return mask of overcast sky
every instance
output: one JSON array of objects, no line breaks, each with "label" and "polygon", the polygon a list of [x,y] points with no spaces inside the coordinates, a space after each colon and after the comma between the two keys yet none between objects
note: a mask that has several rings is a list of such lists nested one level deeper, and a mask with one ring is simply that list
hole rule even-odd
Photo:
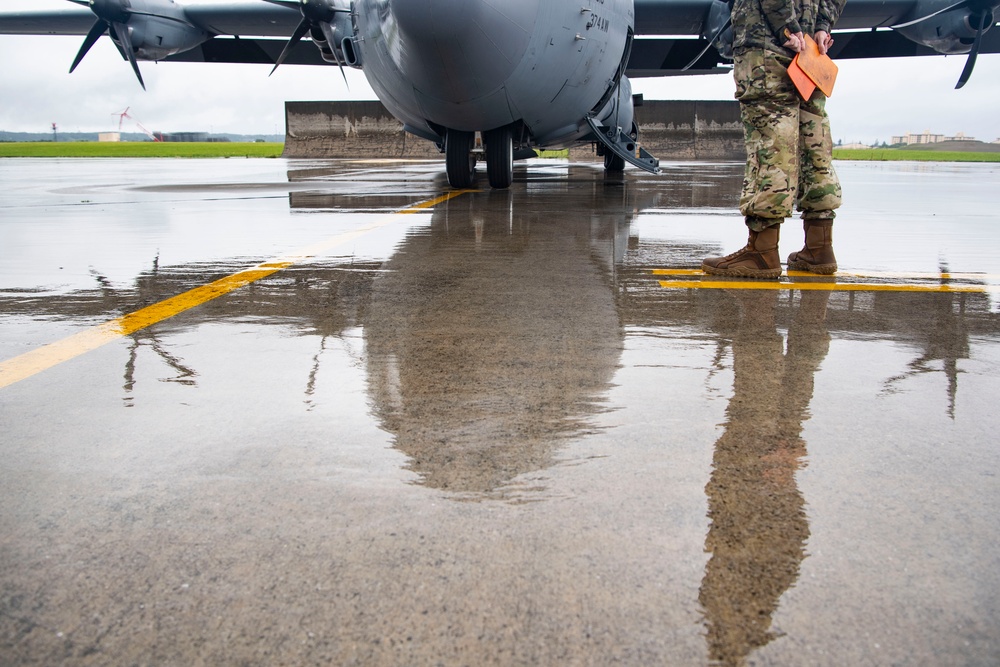
[{"label": "overcast sky", "polygon": [[[362,72],[348,70],[349,90],[335,67],[283,66],[268,78],[269,66],[172,63],[139,63],[148,90],[144,93],[129,67],[106,36],[99,40],[72,76],[67,73],[83,37],[35,37],[0,35],[0,131],[50,132],[54,121],[62,132],[117,130],[120,112],[128,107],[133,118],[151,130],[281,134],[284,130],[283,102],[287,100],[325,100],[376,99]],[[970,82],[961,90],[953,90],[965,62],[965,56],[839,61],[840,73],[834,95],[829,102],[834,137],[846,143],[888,141],[892,135],[926,131],[952,136],[960,132],[987,142],[1000,139],[1000,55],[981,55]],[[633,88],[650,99],[731,99],[734,86],[730,75],[633,80]],[[67,3],[57,0],[2,0],[0,9],[64,7]],[[126,120],[122,131],[138,131],[133,122]]]}]

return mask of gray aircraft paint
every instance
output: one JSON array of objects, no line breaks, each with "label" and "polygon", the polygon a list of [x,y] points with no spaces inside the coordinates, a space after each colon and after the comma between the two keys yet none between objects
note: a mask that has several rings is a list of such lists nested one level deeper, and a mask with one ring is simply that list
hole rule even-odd
[{"label": "gray aircraft paint", "polygon": [[[433,138],[439,128],[481,132],[522,120],[540,145],[571,141],[588,133],[585,118],[613,84],[634,19],[631,0],[468,0],[379,1],[357,5],[358,43],[367,79],[388,109],[411,129]],[[455,21],[440,21],[441,16],[460,17]]]}]

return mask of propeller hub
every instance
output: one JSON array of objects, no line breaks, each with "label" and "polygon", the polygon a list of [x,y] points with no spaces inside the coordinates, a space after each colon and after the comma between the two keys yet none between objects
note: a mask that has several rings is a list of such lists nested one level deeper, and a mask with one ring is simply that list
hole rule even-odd
[{"label": "propeller hub", "polygon": [[130,0],[89,0],[91,11],[102,20],[111,23],[123,23],[127,22],[131,14],[131,4]]},{"label": "propeller hub", "polygon": [[303,17],[314,23],[325,22],[331,22],[336,14],[336,9],[332,0],[301,0],[300,5],[300,9]]}]

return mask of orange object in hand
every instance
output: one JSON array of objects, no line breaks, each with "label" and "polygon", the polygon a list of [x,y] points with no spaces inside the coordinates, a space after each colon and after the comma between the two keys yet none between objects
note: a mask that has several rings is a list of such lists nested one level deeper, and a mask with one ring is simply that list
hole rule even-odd
[{"label": "orange object in hand", "polygon": [[793,62],[797,61],[797,67],[829,98],[832,94],[839,68],[828,55],[820,53],[818,45],[810,35],[805,35],[806,49],[797,54]]},{"label": "orange object in hand", "polygon": [[801,68],[799,64],[799,54],[796,54],[787,70],[789,76],[801,96],[805,100],[810,99],[817,86],[813,81]]}]

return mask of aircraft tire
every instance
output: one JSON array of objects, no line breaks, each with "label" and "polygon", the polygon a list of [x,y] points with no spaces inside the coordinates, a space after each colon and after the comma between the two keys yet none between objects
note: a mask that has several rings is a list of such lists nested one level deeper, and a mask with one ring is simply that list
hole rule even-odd
[{"label": "aircraft tire", "polygon": [[487,163],[487,172],[490,186],[495,189],[506,189],[511,186],[513,179],[513,132],[512,127],[508,125],[485,133],[485,147]]},{"label": "aircraft tire", "polygon": [[453,188],[464,189],[472,186],[475,179],[475,157],[472,151],[475,140],[475,133],[448,129],[445,144],[446,170],[449,183]]},{"label": "aircraft tire", "polygon": [[613,173],[622,173],[625,169],[625,159],[606,149],[604,156],[604,165],[605,171]]}]

